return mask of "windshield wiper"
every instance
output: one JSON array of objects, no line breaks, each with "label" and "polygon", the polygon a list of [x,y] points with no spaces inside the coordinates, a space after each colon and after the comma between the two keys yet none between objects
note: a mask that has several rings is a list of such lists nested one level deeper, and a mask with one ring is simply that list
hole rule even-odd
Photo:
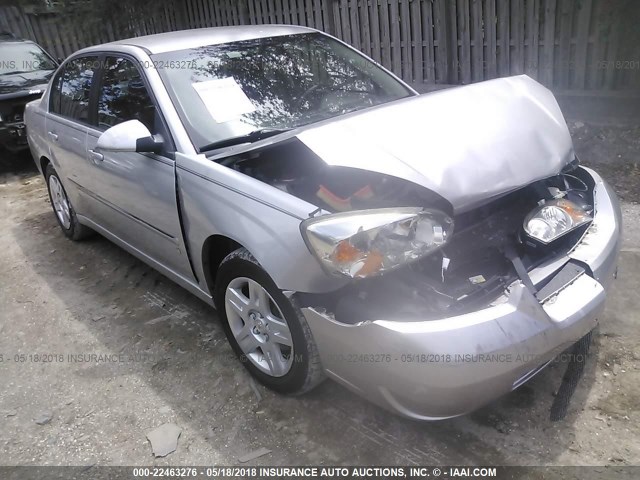
[{"label": "windshield wiper", "polygon": [[283,133],[290,131],[291,129],[262,128],[262,129],[255,130],[247,134],[222,140],[208,144],[199,148],[200,153],[226,147],[247,143],[252,143],[261,140]]}]

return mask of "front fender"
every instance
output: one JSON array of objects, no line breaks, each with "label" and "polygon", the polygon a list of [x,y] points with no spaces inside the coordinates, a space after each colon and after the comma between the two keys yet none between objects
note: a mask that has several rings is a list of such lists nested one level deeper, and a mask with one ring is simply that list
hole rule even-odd
[{"label": "front fender", "polygon": [[202,288],[207,291],[205,268],[201,253],[205,242],[211,235],[221,235],[232,239],[249,250],[268,273],[280,289],[318,293],[334,290],[344,285],[347,281],[328,276],[309,251],[300,233],[300,223],[317,207],[266,184],[209,160],[202,156],[190,156],[178,154],[176,160],[176,172],[186,239],[190,250],[195,256],[193,263]]}]

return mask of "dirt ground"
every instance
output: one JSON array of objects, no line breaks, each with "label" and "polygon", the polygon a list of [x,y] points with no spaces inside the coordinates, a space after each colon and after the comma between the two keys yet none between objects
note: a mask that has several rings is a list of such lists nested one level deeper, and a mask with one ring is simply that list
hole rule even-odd
[{"label": "dirt ground", "polygon": [[[625,238],[619,273],[583,376],[574,395],[565,420],[550,422],[549,411],[566,366],[556,362],[526,385],[474,414],[438,423],[419,423],[396,417],[328,381],[309,394],[296,398],[279,396],[254,384],[233,356],[213,310],[102,237],[79,243],[68,241],[59,230],[48,201],[45,185],[28,156],[18,158],[0,157],[0,357],[0,465],[236,465],[242,456],[263,447],[272,451],[244,465],[358,464],[365,465],[419,464],[550,465],[639,465],[640,459],[640,220],[639,129],[570,125],[582,162],[598,167],[612,182],[624,200]],[[145,433],[169,421],[182,428],[176,452],[155,460]],[[110,355],[121,360],[101,363],[99,355]],[[78,354],[97,354],[80,363]]]}]

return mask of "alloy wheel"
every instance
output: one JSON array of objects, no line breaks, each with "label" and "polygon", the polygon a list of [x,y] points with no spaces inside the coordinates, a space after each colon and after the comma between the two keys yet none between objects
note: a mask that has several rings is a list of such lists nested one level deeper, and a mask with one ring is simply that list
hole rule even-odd
[{"label": "alloy wheel", "polygon": [[51,195],[51,199],[54,210],[58,218],[64,229],[69,229],[71,225],[71,217],[69,200],[59,180],[56,175],[50,175],[49,180],[49,187]]},{"label": "alloy wheel", "polygon": [[265,288],[254,280],[244,277],[237,277],[230,282],[225,293],[225,308],[230,329],[242,352],[259,370],[273,377],[281,377],[288,374],[294,360],[292,334],[281,310]]}]

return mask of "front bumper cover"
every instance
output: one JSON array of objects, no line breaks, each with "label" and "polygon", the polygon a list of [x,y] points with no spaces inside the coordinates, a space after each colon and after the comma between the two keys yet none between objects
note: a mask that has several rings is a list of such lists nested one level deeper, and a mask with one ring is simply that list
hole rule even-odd
[{"label": "front bumper cover", "polygon": [[621,240],[621,215],[618,201],[612,190],[596,172],[586,169],[594,180],[595,213],[593,222],[579,243],[563,258],[556,259],[530,272],[531,279],[537,283],[554,275],[569,261],[583,266],[586,272],[541,303],[519,280],[513,283],[502,300],[475,312],[439,320],[405,322],[375,319],[355,325],[337,323],[330,314],[308,307],[302,310],[315,338],[325,370],[330,377],[377,404],[407,417],[424,420],[442,419],[468,413],[523,384],[560,353],[594,328],[604,309],[605,293],[616,272]]},{"label": "front bumper cover", "polygon": [[11,151],[20,151],[28,148],[28,146],[25,123],[21,122],[16,122],[12,123],[0,123],[0,146],[4,147]]}]

